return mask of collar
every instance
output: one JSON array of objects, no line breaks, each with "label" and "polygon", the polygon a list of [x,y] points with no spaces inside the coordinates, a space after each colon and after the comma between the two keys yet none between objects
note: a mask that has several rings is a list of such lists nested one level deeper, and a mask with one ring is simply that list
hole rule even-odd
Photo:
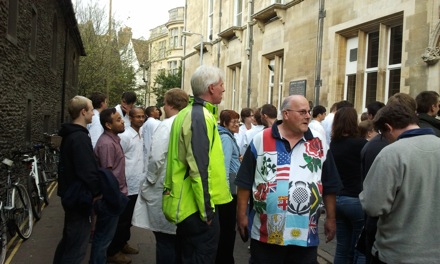
[{"label": "collar", "polygon": [[213,104],[198,97],[194,97],[193,105],[196,104],[198,104],[204,106],[215,118],[217,121],[218,108],[217,106]]},{"label": "collar", "polygon": [[[272,134],[274,138],[278,138],[281,139],[281,138],[278,127],[281,123],[282,125],[282,120],[277,120],[272,126]],[[313,139],[314,137],[309,127],[309,129],[304,133],[303,137],[304,141],[307,141]]]},{"label": "collar", "polygon": [[108,135],[112,140],[118,143],[120,142],[120,140],[119,136],[118,136],[111,132],[107,130],[104,130],[104,134]]},{"label": "collar", "polygon": [[404,138],[408,138],[416,136],[427,135],[435,135],[433,129],[431,128],[419,128],[415,129],[412,129],[405,131],[398,136],[397,140]]}]

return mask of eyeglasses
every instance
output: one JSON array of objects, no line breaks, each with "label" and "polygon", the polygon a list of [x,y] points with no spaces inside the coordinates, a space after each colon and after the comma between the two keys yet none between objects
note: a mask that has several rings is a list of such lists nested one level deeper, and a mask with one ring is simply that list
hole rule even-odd
[{"label": "eyeglasses", "polygon": [[298,110],[286,109],[283,111],[287,111],[289,112],[291,111],[299,113],[302,117],[303,116],[307,114],[311,115],[311,112],[313,111],[309,110]]}]

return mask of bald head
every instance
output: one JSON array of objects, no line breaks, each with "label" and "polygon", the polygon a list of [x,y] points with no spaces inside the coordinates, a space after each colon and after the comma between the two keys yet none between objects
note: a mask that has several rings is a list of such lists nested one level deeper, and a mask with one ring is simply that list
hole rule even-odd
[{"label": "bald head", "polygon": [[[292,95],[287,97],[286,97],[283,102],[281,107],[281,111],[285,111],[287,109],[291,109],[291,108],[300,104],[304,104],[304,102],[308,104],[308,99],[301,95]],[[309,108],[308,110],[310,110]]]}]

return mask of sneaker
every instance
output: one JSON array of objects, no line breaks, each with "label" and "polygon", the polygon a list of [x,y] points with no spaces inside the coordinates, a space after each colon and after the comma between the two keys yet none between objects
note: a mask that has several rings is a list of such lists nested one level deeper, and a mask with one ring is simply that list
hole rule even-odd
[{"label": "sneaker", "polygon": [[107,263],[120,264],[129,264],[133,261],[130,258],[121,252],[119,252],[112,256],[108,256],[107,259]]},{"label": "sneaker", "polygon": [[122,253],[127,254],[138,254],[139,252],[139,250],[135,248],[131,247],[127,242],[127,245],[126,243],[121,251]]}]

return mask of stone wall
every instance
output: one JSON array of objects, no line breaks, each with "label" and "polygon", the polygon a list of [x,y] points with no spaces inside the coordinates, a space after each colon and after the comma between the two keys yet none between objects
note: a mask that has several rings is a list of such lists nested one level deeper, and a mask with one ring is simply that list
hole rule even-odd
[{"label": "stone wall", "polygon": [[[67,109],[65,105],[66,101],[77,94],[77,80],[79,56],[85,55],[70,0],[42,0],[38,1],[24,0],[18,1],[18,17],[16,38],[11,38],[8,32],[9,5],[10,1],[0,1],[0,158],[10,157],[12,150],[20,149],[42,140],[45,132],[52,133],[57,132],[60,127],[61,122],[67,120]],[[31,42],[33,28],[36,29],[35,52],[31,52]]]}]

